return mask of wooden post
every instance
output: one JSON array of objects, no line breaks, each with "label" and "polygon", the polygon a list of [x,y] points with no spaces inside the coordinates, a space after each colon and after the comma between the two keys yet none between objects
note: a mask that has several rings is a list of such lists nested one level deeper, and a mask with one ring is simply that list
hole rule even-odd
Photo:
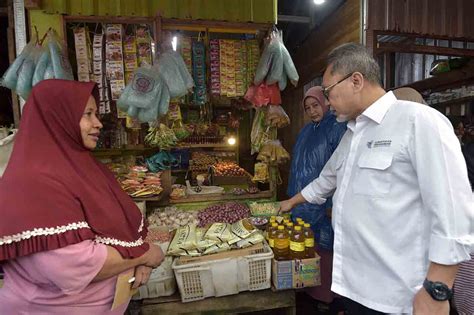
[{"label": "wooden post", "polygon": [[[16,54],[15,53],[15,30],[14,26],[13,1],[9,0],[8,3],[8,27],[7,31],[8,41],[8,45],[9,63],[12,64],[15,59]],[[18,128],[19,126],[20,118],[21,114],[19,100],[17,94],[12,91],[12,103],[15,127]]]}]

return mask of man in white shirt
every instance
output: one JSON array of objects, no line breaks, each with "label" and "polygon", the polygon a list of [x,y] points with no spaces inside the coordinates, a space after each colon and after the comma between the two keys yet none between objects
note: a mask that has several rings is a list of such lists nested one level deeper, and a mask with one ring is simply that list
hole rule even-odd
[{"label": "man in white shirt", "polygon": [[465,163],[459,143],[447,118],[434,109],[413,102],[397,100],[391,91],[386,93],[380,84],[380,71],[377,63],[362,45],[345,44],[332,51],[328,57],[328,66],[323,77],[324,93],[337,115],[339,121],[348,121],[347,130],[336,150],[318,177],[294,197],[281,203],[281,211],[286,212],[301,202],[321,203],[334,193],[332,222],[335,232],[332,291],[347,298],[350,314],[408,313],[436,315],[449,313],[449,300],[458,263],[469,259],[473,240],[474,205]]}]

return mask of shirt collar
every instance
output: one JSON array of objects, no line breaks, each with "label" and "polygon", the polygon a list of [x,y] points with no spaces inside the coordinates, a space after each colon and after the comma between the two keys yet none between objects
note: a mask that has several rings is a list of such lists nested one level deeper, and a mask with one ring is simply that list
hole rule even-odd
[{"label": "shirt collar", "polygon": [[[391,105],[397,100],[395,96],[391,90],[385,94],[371,105],[359,116],[355,119],[359,119],[365,117],[366,117],[372,120],[378,124],[380,124]],[[356,120],[352,120],[347,123],[347,127],[352,131],[354,131],[356,123]]]},{"label": "shirt collar", "polygon": [[395,96],[391,90],[385,94],[366,109],[362,114],[364,116],[370,119],[379,124],[383,121],[384,117],[393,103],[397,100]]}]

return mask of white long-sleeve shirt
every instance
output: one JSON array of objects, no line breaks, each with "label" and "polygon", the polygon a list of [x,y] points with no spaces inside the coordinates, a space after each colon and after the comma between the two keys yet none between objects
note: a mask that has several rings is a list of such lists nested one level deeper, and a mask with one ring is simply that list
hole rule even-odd
[{"label": "white long-sleeve shirt", "polygon": [[411,313],[414,296],[421,287],[431,261],[439,264],[452,265],[469,259],[474,237],[474,211],[473,196],[468,179],[466,166],[459,143],[447,118],[432,108],[411,102],[397,100],[392,92],[388,92],[369,107],[356,120],[348,122],[348,128],[338,147],[322,171],[319,177],[302,190],[303,197],[309,202],[320,203],[333,193],[333,227],[335,232],[332,291],[358,302],[372,309],[387,313]]}]

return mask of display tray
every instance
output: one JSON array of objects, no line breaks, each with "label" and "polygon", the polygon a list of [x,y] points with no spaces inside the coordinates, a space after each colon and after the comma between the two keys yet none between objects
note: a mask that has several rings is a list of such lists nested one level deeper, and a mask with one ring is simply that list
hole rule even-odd
[{"label": "display tray", "polygon": [[162,192],[158,195],[147,197],[133,197],[131,198],[135,201],[161,201],[163,198],[163,192]]}]

